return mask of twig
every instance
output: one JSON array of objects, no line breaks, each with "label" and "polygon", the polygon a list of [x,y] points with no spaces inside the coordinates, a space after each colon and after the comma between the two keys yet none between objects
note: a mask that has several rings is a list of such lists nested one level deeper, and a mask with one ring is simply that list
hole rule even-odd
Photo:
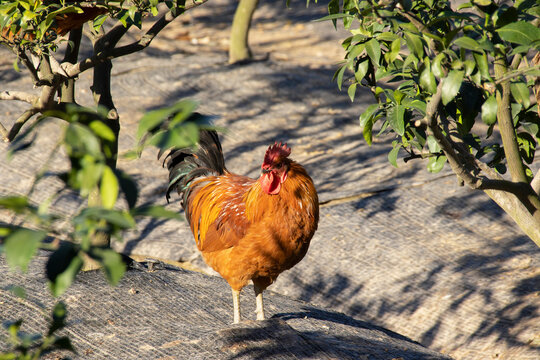
[{"label": "twig", "polygon": [[1,92],[0,93],[0,100],[14,100],[23,101],[28,103],[33,104],[37,101],[38,97],[32,94],[20,91],[3,91]]},{"label": "twig", "polygon": [[11,129],[10,129],[9,133],[7,137],[8,141],[12,141],[19,132],[23,125],[34,115],[40,111],[36,108],[32,107],[24,112],[15,122]]},{"label": "twig", "polygon": [[540,65],[536,65],[532,66],[523,68],[517,70],[509,71],[503,76],[497,79],[494,83],[498,85],[511,79],[519,76],[526,75],[527,72],[535,71],[536,70],[540,70]]}]

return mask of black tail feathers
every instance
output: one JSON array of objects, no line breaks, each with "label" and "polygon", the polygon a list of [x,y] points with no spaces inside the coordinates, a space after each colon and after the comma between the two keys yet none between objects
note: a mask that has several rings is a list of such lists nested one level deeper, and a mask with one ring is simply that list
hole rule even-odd
[{"label": "black tail feathers", "polygon": [[199,142],[198,147],[194,150],[190,148],[176,149],[171,150],[164,160],[169,171],[169,183],[166,195],[167,201],[169,201],[170,194],[175,188],[179,194],[183,193],[183,205],[189,195],[190,185],[196,178],[213,175],[222,175],[226,170],[221,145],[217,133],[212,130],[201,130],[199,137]]}]

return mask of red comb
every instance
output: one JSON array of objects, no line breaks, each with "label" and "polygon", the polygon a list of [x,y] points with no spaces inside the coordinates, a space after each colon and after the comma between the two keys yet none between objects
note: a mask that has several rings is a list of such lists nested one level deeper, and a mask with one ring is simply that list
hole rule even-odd
[{"label": "red comb", "polygon": [[263,165],[271,165],[280,159],[285,158],[289,156],[291,152],[291,148],[284,144],[275,142],[275,144],[270,146],[267,150],[265,155]]}]

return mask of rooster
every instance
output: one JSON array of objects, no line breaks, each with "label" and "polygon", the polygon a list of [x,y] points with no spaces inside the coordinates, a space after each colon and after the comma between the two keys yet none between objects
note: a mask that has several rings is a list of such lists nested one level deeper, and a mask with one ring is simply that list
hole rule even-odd
[{"label": "rooster", "polygon": [[169,184],[166,195],[168,202],[173,189],[182,197],[182,204],[197,245],[206,263],[221,275],[229,284],[232,290],[234,323],[240,322],[241,317],[239,300],[240,292],[251,280],[254,284],[257,320],[265,320],[262,292],[274,282],[280,273],[296,265],[305,255],[318,224],[319,214],[318,196],[312,180],[303,167],[289,158],[291,150],[286,144],[276,143],[267,149],[261,168],[261,176],[257,179],[231,173],[226,169],[221,146],[217,133],[213,131],[203,130],[200,134],[198,149],[174,149],[165,158],[169,172]]}]

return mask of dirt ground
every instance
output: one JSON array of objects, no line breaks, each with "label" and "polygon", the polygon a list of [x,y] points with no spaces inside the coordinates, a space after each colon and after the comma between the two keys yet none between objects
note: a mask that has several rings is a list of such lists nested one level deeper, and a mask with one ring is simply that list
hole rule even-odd
[{"label": "dirt ground", "polygon": [[[198,99],[201,112],[217,115],[216,124],[228,128],[222,138],[227,167],[232,171],[256,177],[266,146],[277,140],[287,141],[293,150],[292,157],[304,165],[315,181],[321,201],[321,221],[307,256],[299,265],[282,275],[270,290],[383,326],[457,359],[539,359],[540,353],[540,251],[487,196],[458,186],[448,169],[436,175],[429,174],[421,162],[401,163],[397,170],[386,162],[391,139],[378,137],[370,148],[364,143],[357,117],[372,100],[366,92],[359,92],[354,103],[332,81],[332,75],[343,55],[340,43],[348,34],[333,29],[331,23],[312,21],[326,14],[324,1],[306,8],[303,3],[294,2],[289,10],[281,2],[262,1],[255,17],[250,35],[251,48],[258,61],[242,66],[228,66],[226,56],[229,30],[234,8],[233,3],[223,0],[211,0],[170,25],[145,52],[115,60],[113,71],[113,95],[122,120],[121,150],[134,146],[137,121],[144,112],[186,98]],[[138,232],[130,233],[116,248],[124,252],[187,262],[194,267],[211,274],[195,248],[191,234],[185,222],[141,222]],[[120,160],[119,166],[137,179],[141,191],[141,202],[165,204],[166,173],[152,151],[146,151],[138,161]],[[46,151],[32,149],[8,162],[0,162],[0,194],[24,193],[31,181],[34,165],[47,156]],[[13,60],[5,50],[1,50],[0,71],[2,87],[9,90],[30,90],[31,82],[22,74],[15,73],[11,66]],[[24,104],[0,102],[0,121],[8,125],[24,108]],[[70,215],[83,205],[72,197],[65,197],[54,206],[57,212]],[[78,85],[80,102],[91,104],[89,89],[91,72],[82,73]],[[40,187],[33,201],[37,202],[60,185],[51,180]],[[54,143],[54,135],[39,140],[44,149]],[[180,210],[179,200],[175,198],[168,209]],[[57,125],[51,124],[51,135],[58,131]],[[63,166],[60,157],[54,166]]]}]

